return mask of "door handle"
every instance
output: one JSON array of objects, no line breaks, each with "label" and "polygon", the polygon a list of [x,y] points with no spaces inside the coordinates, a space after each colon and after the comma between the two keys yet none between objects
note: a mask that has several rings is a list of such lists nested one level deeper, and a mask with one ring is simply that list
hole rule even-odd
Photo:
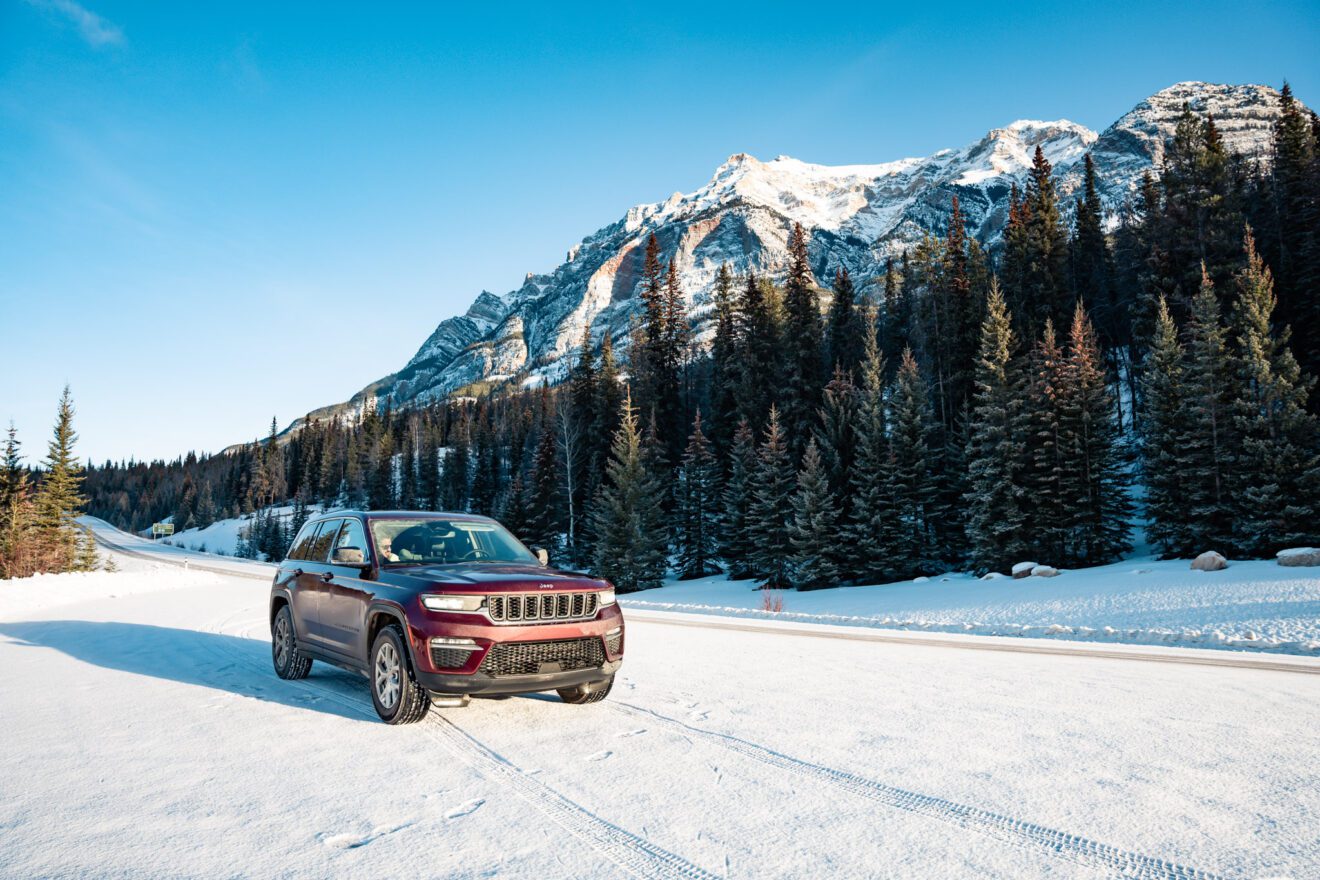
[{"label": "door handle", "polygon": [[323,581],[327,583],[332,582],[335,576],[333,572],[326,571],[321,577]]}]

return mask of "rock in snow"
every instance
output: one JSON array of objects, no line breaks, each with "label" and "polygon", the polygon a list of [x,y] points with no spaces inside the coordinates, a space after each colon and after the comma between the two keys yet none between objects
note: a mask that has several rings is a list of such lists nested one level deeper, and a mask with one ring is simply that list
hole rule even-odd
[{"label": "rock in snow", "polygon": [[1054,577],[1060,574],[1059,569],[1046,565],[1037,565],[1031,571],[1031,575],[1037,577]]},{"label": "rock in snow", "polygon": [[1030,561],[1016,563],[1012,568],[1012,574],[1013,578],[1025,578],[1030,576],[1035,568],[1038,567],[1038,563]]},{"label": "rock in snow", "polygon": [[787,268],[787,238],[794,222],[809,230],[809,259],[815,278],[826,286],[839,268],[848,268],[865,297],[883,280],[885,259],[899,255],[929,234],[946,235],[954,196],[958,196],[971,236],[992,249],[1001,244],[1011,186],[1024,187],[1037,145],[1054,167],[1062,207],[1067,211],[1082,183],[1082,158],[1089,150],[1096,165],[1098,192],[1111,224],[1148,169],[1158,172],[1166,138],[1171,137],[1184,104],[1213,116],[1227,148],[1249,156],[1269,156],[1272,124],[1279,114],[1277,90],[1264,86],[1183,82],[1150,96],[1099,134],[1070,121],[1018,121],[992,131],[965,147],[879,164],[824,166],[782,156],[766,163],[744,153],[732,155],[702,188],[629,209],[623,217],[571,246],[568,260],[546,274],[529,274],[521,288],[499,295],[483,292],[464,315],[445,319],[401,370],[367,386],[347,401],[317,410],[290,426],[294,430],[311,418],[360,417],[366,410],[420,405],[506,382],[532,384],[563,379],[587,327],[596,347],[607,333],[623,353],[631,320],[640,308],[639,292],[646,241],[654,233],[665,259],[674,262],[699,343],[712,334],[710,293],[718,266],[780,278]]},{"label": "rock in snow", "polygon": [[1279,551],[1277,555],[1279,565],[1293,567],[1303,567],[1320,566],[1320,548],[1307,547],[1291,548]]},{"label": "rock in snow", "polygon": [[1228,568],[1228,563],[1224,556],[1215,551],[1206,551],[1196,557],[1192,562],[1190,566],[1192,570],[1205,571],[1218,571]]}]

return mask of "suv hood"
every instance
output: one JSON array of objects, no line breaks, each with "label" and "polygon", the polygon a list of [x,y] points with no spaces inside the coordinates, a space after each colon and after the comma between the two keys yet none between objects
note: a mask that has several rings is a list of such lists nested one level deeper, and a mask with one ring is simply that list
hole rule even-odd
[{"label": "suv hood", "polygon": [[601,590],[610,588],[606,582],[578,573],[564,572],[532,564],[502,563],[478,563],[446,565],[422,566],[389,570],[393,575],[425,583],[436,588],[453,588],[493,592],[520,591],[544,589],[569,590]]}]

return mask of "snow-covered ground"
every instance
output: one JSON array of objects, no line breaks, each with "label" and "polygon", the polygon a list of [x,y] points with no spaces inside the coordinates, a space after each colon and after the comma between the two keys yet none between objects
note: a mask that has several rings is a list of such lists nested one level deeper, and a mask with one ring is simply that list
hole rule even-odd
[{"label": "snow-covered ground", "polygon": [[1320,863],[1320,675],[882,643],[666,624],[662,618],[632,621],[627,656],[614,695],[595,706],[570,706],[544,696],[475,701],[465,709],[435,710],[424,724],[394,729],[375,720],[363,678],[317,664],[305,683],[281,682],[270,669],[262,566],[243,577],[118,556],[119,571],[0,583],[0,711],[6,738],[0,761],[0,877],[420,876],[471,877],[1107,877],[1316,877]]},{"label": "snow-covered ground", "polygon": [[966,573],[883,585],[782,593],[783,611],[775,613],[762,611],[765,598],[752,581],[732,582],[722,577],[670,583],[659,589],[622,598],[627,607],[928,631],[1128,643],[1240,649],[1320,656],[1320,568],[1283,567],[1271,560],[1235,561],[1219,572],[1191,571],[1187,560],[1142,559],[1060,573],[1057,577],[980,580]]},{"label": "snow-covered ground", "polygon": [[[171,536],[159,539],[161,543],[201,552],[227,556],[235,556],[240,537],[253,523],[252,515],[218,520],[205,527],[182,530]],[[263,510],[268,513],[272,513],[286,521],[293,516],[293,505],[280,505]],[[313,504],[307,507],[309,517],[319,512],[321,506]]]}]

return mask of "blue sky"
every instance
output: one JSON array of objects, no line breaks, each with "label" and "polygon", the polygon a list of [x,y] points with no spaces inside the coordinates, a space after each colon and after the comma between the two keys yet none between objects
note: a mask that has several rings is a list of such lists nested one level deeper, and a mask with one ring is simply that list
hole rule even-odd
[{"label": "blue sky", "polygon": [[876,162],[960,146],[1015,118],[1067,118],[1099,130],[1151,92],[1181,80],[1292,83],[1302,100],[1320,104],[1320,16],[1315,3],[1080,4],[738,4],[513,4],[129,3],[112,0],[0,0],[0,420],[14,419],[33,459],[43,450],[62,384],[73,385],[83,454],[94,459],[172,457],[189,449],[213,451],[348,394],[401,366],[440,320],[464,309],[479,290],[508,291],[529,271],[551,270],[579,238],[619,218],[629,206],[699,187],[728,155],[744,150],[766,160],[782,153],[821,163]]}]

